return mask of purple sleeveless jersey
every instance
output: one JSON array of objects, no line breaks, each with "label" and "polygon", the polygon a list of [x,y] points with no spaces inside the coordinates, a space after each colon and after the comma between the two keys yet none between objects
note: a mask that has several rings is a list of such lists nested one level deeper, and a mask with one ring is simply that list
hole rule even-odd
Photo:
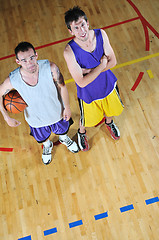
[{"label": "purple sleeveless jersey", "polygon": [[[103,72],[92,82],[85,87],[83,88],[79,87],[76,83],[77,89],[77,94],[78,98],[83,100],[84,102],[89,103],[90,103],[95,100],[102,99],[109,95],[111,93],[115,86],[117,79],[111,70],[106,70],[108,71]],[[70,41],[69,44],[73,51],[77,61],[81,68],[85,68],[88,69],[97,67],[100,63],[100,58],[104,55],[103,42],[102,34],[100,29],[94,29],[96,37],[96,47],[94,51],[93,52],[89,52],[84,50],[73,40]]]}]

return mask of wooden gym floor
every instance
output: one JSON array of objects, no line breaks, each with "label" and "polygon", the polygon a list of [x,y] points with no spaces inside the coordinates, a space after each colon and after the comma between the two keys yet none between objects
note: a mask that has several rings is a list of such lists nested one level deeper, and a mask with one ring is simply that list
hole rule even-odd
[{"label": "wooden gym floor", "polygon": [[[63,51],[67,41],[70,36],[64,24],[64,12],[75,5],[79,5],[87,14],[91,28],[104,28],[108,35],[117,58],[118,65],[112,70],[118,78],[118,84],[120,88],[120,93],[125,106],[124,112],[118,117],[114,119],[121,132],[121,139],[117,141],[112,140],[104,125],[87,129],[91,148],[89,152],[70,153],[63,145],[54,146],[52,154],[53,160],[51,164],[46,167],[41,160],[42,149],[29,134],[29,128],[24,119],[23,114],[14,116],[23,123],[17,128],[10,128],[4,121],[0,114],[0,240],[74,240],[155,240],[159,239],[159,112],[159,73],[158,69],[159,51],[159,14],[159,0],[91,0],[36,0],[32,1],[0,0],[0,82],[3,82],[10,72],[17,67],[14,55],[14,48],[21,41],[29,41],[36,47],[40,59],[48,59],[55,62],[60,68],[66,81],[70,97],[72,116],[75,122],[68,134],[77,141],[76,133],[78,128],[79,114],[75,84],[70,75],[63,57]],[[58,137],[52,136],[52,140],[56,141]]]}]

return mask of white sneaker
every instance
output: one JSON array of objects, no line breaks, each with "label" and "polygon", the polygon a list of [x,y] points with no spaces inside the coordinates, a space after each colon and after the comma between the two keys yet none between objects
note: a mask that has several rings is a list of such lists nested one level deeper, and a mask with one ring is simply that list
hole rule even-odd
[{"label": "white sneaker", "polygon": [[43,144],[43,150],[42,159],[43,163],[47,165],[48,164],[52,161],[52,157],[51,152],[53,147],[53,143],[50,141],[51,142],[51,146],[49,147],[45,147]]},{"label": "white sneaker", "polygon": [[67,147],[69,151],[73,152],[71,153],[75,153],[79,152],[79,150],[78,146],[75,141],[71,140],[66,134],[66,138],[65,139],[61,139],[59,135],[59,141]]}]

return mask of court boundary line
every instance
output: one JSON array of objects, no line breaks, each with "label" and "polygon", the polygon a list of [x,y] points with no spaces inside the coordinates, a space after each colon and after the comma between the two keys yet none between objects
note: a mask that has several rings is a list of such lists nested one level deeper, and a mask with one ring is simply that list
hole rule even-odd
[{"label": "court boundary line", "polygon": [[148,28],[153,32],[158,39],[159,39],[159,34],[152,26],[143,16],[139,10],[136,6],[131,0],[127,0],[127,1],[131,6],[137,14],[143,26],[144,31],[145,35],[145,50],[148,51],[150,50],[150,44],[149,35]]},{"label": "court boundary line", "polygon": [[[74,37],[70,37],[68,38],[67,38],[59,40],[46,44],[36,47],[35,46],[35,50],[41,49],[47,47],[51,46],[64,42],[72,40]],[[100,28],[102,29],[106,29],[114,27],[127,23],[140,19],[139,17],[134,17],[136,18],[133,18],[119,22],[120,23],[117,23],[107,26]],[[10,58],[15,56],[15,54],[10,54],[12,55],[8,55],[0,58],[0,61]]]},{"label": "court boundary line", "polygon": [[[134,64],[140,62],[151,59],[151,58],[158,57],[159,56],[159,52],[154,54],[153,54],[145,56],[146,57],[143,57],[136,59],[123,63],[119,64],[112,68],[111,69],[111,70],[120,68]],[[74,81],[74,79],[72,78],[64,81],[66,82],[65,83],[75,82]]]},{"label": "court boundary line", "polygon": [[[128,204],[130,205],[126,205],[122,207],[121,207],[118,209],[122,215],[123,214],[126,213],[132,210],[135,210],[135,208],[133,204]],[[84,225],[83,220],[81,219],[76,221],[75,221],[68,224],[70,229]],[[159,202],[159,197],[157,196],[158,197],[153,197],[145,200],[145,205],[147,206],[152,204],[157,203]],[[101,220],[109,217],[108,215],[108,211],[95,215],[94,216],[95,220],[93,221]],[[58,231],[57,227],[53,227],[53,228],[43,231],[44,235],[45,236],[51,235],[57,233]],[[32,240],[31,235],[28,236],[20,238],[17,239],[19,240]],[[45,233],[46,233],[48,234],[45,235]]]},{"label": "court boundary line", "polygon": [[[159,34],[152,26],[143,16],[139,10],[134,3],[130,0],[126,0],[133,8],[136,13],[137,13],[138,17],[137,17],[122,21],[118,23],[113,24],[105,27],[100,28],[102,29],[106,29],[120,25],[137,20],[139,19],[141,22],[142,23],[145,35],[146,47],[146,51],[149,51],[150,45],[149,37],[148,28],[153,32],[158,39],[159,39]],[[70,38],[67,38],[50,43],[36,47],[35,48],[36,50],[47,47],[60,43],[73,39],[73,37],[68,37]],[[12,55],[5,56],[0,58],[0,61],[3,60],[10,58],[15,56],[15,54],[10,54]]]}]

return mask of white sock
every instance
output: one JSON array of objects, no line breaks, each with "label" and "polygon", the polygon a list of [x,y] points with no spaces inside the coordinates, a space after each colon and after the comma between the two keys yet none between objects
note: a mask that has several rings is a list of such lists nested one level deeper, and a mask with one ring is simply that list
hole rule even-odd
[{"label": "white sock", "polygon": [[51,141],[48,139],[47,141],[43,142],[43,144],[47,149],[47,147],[51,147]]}]

